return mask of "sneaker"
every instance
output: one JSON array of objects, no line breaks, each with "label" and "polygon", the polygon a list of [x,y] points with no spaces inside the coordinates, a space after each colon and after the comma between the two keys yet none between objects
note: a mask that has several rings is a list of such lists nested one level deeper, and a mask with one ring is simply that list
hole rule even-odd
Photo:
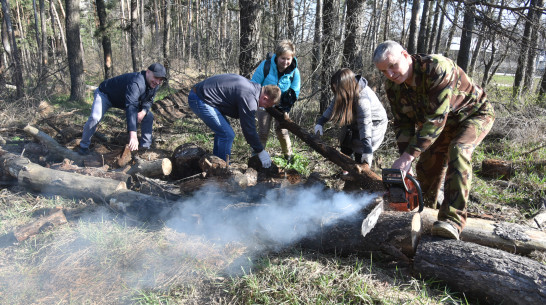
[{"label": "sneaker", "polygon": [[431,232],[432,235],[443,237],[450,239],[454,239],[459,240],[459,233],[456,227],[455,227],[450,223],[446,221],[436,221],[433,225]]},{"label": "sneaker", "polygon": [[88,148],[80,147],[78,151],[78,154],[82,156],[85,156],[90,154],[90,149]]}]

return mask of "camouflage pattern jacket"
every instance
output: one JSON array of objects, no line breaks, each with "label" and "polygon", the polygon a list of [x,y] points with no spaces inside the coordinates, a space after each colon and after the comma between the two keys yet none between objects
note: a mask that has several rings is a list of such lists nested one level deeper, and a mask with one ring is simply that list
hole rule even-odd
[{"label": "camouflage pattern jacket", "polygon": [[447,123],[457,125],[473,115],[486,101],[486,95],[482,88],[474,84],[470,77],[450,59],[440,55],[430,55],[417,54],[411,55],[413,63],[412,86],[403,83],[398,85],[388,79],[385,85],[386,91],[394,118],[394,127],[400,154],[406,152],[416,158],[431,145],[439,136]]}]

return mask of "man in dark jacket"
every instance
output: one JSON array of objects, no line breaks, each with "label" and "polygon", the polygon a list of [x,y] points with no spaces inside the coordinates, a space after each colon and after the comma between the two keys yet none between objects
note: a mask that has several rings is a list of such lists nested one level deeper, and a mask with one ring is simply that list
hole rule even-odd
[{"label": "man in dark jacket", "polygon": [[[129,133],[129,147],[131,151],[137,150],[140,148],[148,149],[152,142],[152,135],[153,115],[150,110],[157,90],[162,82],[166,77],[166,70],[160,63],[154,63],[145,71],[125,74],[103,81],[94,92],[94,99],[91,110],[91,114],[83,129],[83,133],[80,145],[79,153],[83,155],[88,154],[92,136],[95,132],[98,124],[102,119],[107,110],[111,107],[115,107],[126,111],[127,129]],[[141,123],[141,144],[137,136],[137,124]]]},{"label": "man in dark jacket", "polygon": [[193,112],[197,114],[204,122],[204,123],[215,132],[213,154],[224,160],[231,154],[231,149],[235,134],[226,116],[239,119],[244,136],[247,142],[253,149],[254,153],[258,155],[263,167],[268,168],[272,163],[269,155],[260,141],[256,130],[255,115],[259,107],[269,108],[279,102],[281,91],[276,85],[270,85],[262,86],[239,75],[233,74],[221,74],[206,79],[193,87],[188,97],[188,103]]}]

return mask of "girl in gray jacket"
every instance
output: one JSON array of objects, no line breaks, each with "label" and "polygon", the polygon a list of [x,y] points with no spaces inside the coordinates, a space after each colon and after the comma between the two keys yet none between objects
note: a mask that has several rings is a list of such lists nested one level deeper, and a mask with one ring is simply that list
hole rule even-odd
[{"label": "girl in gray jacket", "polygon": [[376,95],[371,88],[367,86],[367,80],[359,75],[355,75],[354,72],[347,68],[339,69],[332,77],[330,84],[334,95],[334,99],[327,109],[317,121],[313,132],[323,135],[323,125],[330,120],[334,123],[342,127],[342,132],[340,136],[340,142],[341,152],[350,156],[354,153],[355,160],[360,163],[366,163],[371,167],[373,158],[373,152],[378,149],[382,142],[387,128],[388,121],[386,112]]}]

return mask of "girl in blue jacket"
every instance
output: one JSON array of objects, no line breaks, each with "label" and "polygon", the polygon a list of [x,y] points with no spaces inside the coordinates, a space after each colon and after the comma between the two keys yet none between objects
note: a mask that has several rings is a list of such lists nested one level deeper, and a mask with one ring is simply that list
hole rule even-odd
[{"label": "girl in blue jacket", "polygon": [[[276,47],[274,55],[261,62],[253,75],[251,80],[262,85],[277,85],[281,90],[281,99],[278,108],[287,115],[291,108],[298,98],[300,91],[300,73],[297,67],[297,61],[295,57],[295,45],[289,40],[282,40]],[[265,147],[268,139],[272,118],[270,114],[263,109],[258,109],[257,113],[258,125],[258,133],[261,144]],[[290,161],[292,157],[292,151],[291,142],[289,137],[288,130],[279,128],[279,124],[275,120],[275,131],[281,146],[282,152],[285,158]]]}]

